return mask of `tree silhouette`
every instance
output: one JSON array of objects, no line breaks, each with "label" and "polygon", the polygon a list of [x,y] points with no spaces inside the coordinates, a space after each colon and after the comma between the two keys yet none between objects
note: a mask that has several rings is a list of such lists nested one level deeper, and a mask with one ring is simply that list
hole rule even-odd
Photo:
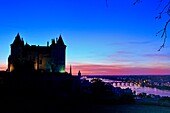
[{"label": "tree silhouette", "polygon": [[106,94],[111,91],[111,88],[110,87],[106,85],[107,84],[100,79],[96,78],[94,79],[92,79],[91,82],[92,82],[91,87],[90,87],[93,94],[95,95],[99,95]]}]

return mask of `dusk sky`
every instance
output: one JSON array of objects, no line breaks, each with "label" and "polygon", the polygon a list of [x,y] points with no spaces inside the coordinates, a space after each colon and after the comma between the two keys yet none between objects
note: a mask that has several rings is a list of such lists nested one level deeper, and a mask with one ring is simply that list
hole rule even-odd
[{"label": "dusk sky", "polygon": [[155,19],[155,18],[161,10],[162,6],[158,7],[159,3],[158,0],[144,0],[134,6],[133,3],[136,0],[108,0],[108,7],[106,7],[106,0],[0,0],[0,70],[7,70],[8,58],[10,51],[10,45],[19,31],[21,37],[23,37],[24,41],[32,45],[40,45],[45,46],[48,42],[57,37],[61,34],[66,45],[67,45],[66,52],[66,59],[67,69],[69,72],[69,65],[72,64],[73,74],[77,74],[79,69],[83,75],[116,75],[120,74],[122,75],[131,74],[129,75],[137,74],[141,75],[148,74],[170,74],[170,27],[168,26],[167,34],[168,36],[165,48],[160,51],[157,51],[163,42],[163,39],[160,38],[160,35],[156,37],[156,33],[163,28],[165,23],[169,17],[165,13],[160,21]]}]

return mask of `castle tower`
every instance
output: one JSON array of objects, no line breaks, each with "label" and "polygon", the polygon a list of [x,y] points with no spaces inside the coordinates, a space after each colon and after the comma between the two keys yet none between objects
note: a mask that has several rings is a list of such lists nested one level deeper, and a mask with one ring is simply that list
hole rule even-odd
[{"label": "castle tower", "polygon": [[14,57],[21,57],[22,55],[22,51],[24,44],[23,38],[22,41],[18,32],[17,36],[16,36],[14,41],[11,45],[11,56]]},{"label": "castle tower", "polygon": [[51,53],[52,51],[51,56],[52,62],[54,69],[53,68],[54,72],[61,72],[61,73],[65,72],[65,64],[66,54],[65,49],[66,51],[66,46],[63,41],[62,36],[60,35],[56,43],[54,44],[52,44],[52,49]]},{"label": "castle tower", "polygon": [[20,62],[21,64],[22,60],[22,55],[23,51],[24,43],[23,39],[21,39],[19,34],[18,32],[17,36],[16,36],[14,41],[11,45],[11,54],[8,58],[8,71],[10,71],[10,72],[14,69],[14,65],[12,65],[16,62]]}]

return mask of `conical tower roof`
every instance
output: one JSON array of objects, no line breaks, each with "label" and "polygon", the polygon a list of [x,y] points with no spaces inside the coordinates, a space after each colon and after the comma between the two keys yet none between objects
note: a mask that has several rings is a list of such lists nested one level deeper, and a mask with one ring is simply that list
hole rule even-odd
[{"label": "conical tower roof", "polygon": [[20,34],[18,33],[16,37],[15,38],[14,42],[12,43],[16,43],[21,42]]},{"label": "conical tower roof", "polygon": [[65,45],[63,41],[62,36],[60,34],[58,41],[57,40],[57,45]]},{"label": "conical tower roof", "polygon": [[24,43],[22,38],[22,41],[19,33],[18,33],[15,38],[14,43],[13,41],[13,45],[18,45],[22,44],[23,46]]}]

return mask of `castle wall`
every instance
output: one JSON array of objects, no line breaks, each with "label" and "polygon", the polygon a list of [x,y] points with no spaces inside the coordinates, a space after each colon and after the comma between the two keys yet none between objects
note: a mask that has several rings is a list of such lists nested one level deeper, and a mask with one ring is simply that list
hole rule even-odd
[{"label": "castle wall", "polygon": [[50,59],[49,54],[40,54],[39,57],[39,69],[42,70],[46,71],[50,71],[50,64],[49,63]]}]

